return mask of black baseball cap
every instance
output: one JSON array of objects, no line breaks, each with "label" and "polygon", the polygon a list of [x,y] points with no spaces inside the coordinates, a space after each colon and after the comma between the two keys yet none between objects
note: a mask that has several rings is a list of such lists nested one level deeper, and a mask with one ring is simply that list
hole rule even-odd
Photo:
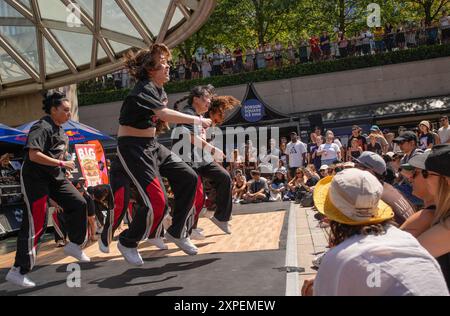
[{"label": "black baseball cap", "polygon": [[434,172],[439,174],[443,176],[450,177],[450,144],[441,144],[439,145],[435,145],[432,149],[425,163],[426,170]]},{"label": "black baseball cap", "polygon": [[400,143],[404,141],[412,141],[414,140],[417,144],[418,142],[418,138],[416,134],[414,132],[410,131],[407,131],[402,134],[402,135],[398,137],[393,140],[394,143]]}]

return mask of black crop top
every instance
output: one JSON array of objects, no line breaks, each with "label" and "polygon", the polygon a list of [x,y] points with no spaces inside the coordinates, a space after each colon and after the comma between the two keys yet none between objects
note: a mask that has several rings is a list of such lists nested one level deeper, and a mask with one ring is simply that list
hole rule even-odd
[{"label": "black crop top", "polygon": [[138,129],[146,129],[152,127],[156,127],[158,120],[153,110],[160,109],[166,107],[165,102],[167,99],[167,95],[164,89],[156,87],[152,81],[146,80],[138,82],[126,98],[122,106],[119,121],[120,125],[132,127]]}]

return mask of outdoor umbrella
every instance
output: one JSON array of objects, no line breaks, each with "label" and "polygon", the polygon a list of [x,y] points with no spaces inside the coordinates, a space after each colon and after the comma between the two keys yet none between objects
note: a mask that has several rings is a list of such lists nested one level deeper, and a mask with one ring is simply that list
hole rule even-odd
[{"label": "outdoor umbrella", "polygon": [[16,144],[22,144],[22,140],[16,140],[16,137],[21,137],[25,136],[23,131],[21,131],[17,129],[12,128],[0,123],[0,142],[4,142]]},{"label": "outdoor umbrella", "polygon": [[[62,126],[69,139],[70,144],[77,144],[84,143],[88,141],[97,140],[113,140],[113,138],[91,127],[84,124],[70,120]],[[25,144],[27,136],[31,128],[37,121],[35,121],[22,125],[16,129],[20,131],[21,135],[15,136],[10,136],[6,138],[11,142],[14,142],[20,144]]]}]

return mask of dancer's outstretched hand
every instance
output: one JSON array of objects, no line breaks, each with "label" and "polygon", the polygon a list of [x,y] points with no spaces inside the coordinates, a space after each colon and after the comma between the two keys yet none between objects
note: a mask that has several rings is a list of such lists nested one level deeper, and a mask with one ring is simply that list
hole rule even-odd
[{"label": "dancer's outstretched hand", "polygon": [[212,124],[212,120],[210,119],[204,119],[206,118],[202,119],[202,124],[203,128],[209,128]]}]

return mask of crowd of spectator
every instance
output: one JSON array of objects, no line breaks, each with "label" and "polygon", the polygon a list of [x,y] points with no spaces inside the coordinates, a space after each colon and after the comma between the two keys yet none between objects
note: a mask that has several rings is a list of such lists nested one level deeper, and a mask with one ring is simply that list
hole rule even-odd
[{"label": "crowd of spectator", "polygon": [[202,49],[193,57],[188,59],[181,57],[172,65],[171,76],[173,81],[195,79],[244,72],[248,72],[261,69],[280,68],[284,66],[304,63],[338,59],[354,56],[362,56],[412,48],[426,45],[445,44],[450,42],[450,18],[444,9],[439,20],[428,24],[423,20],[419,22],[407,22],[394,25],[387,23],[383,26],[376,27],[371,30],[367,28],[352,34],[347,34],[338,31],[333,34],[324,31],[321,35],[314,34],[309,38],[301,38],[295,43],[291,41],[287,43],[282,43],[277,40],[273,43],[266,43],[253,47],[243,48],[237,45],[234,49],[226,48],[217,48],[209,53]]},{"label": "crowd of spectator", "polygon": [[335,136],[332,130],[327,130],[323,136],[322,128],[316,127],[310,135],[310,143],[303,143],[295,131],[290,134],[290,142],[283,136],[278,143],[275,139],[271,139],[269,148],[261,147],[259,151],[250,140],[239,148],[235,148],[228,156],[225,165],[234,180],[233,197],[235,203],[261,202],[290,200],[307,205],[311,204],[311,192],[319,180],[348,168],[352,168],[366,151],[375,154],[386,163],[387,168],[384,180],[394,186],[406,196],[411,203],[419,207],[424,202],[412,194],[412,189],[408,182],[399,173],[400,165],[405,163],[417,153],[421,153],[438,144],[450,142],[450,131],[448,117],[443,115],[440,120],[440,125],[439,129],[433,129],[430,121],[421,121],[417,127],[409,130],[401,125],[396,132],[386,129],[381,130],[379,126],[373,125],[368,133],[363,133],[362,129],[355,124],[352,128],[352,134],[345,138],[347,140],[344,145],[339,138]]}]

